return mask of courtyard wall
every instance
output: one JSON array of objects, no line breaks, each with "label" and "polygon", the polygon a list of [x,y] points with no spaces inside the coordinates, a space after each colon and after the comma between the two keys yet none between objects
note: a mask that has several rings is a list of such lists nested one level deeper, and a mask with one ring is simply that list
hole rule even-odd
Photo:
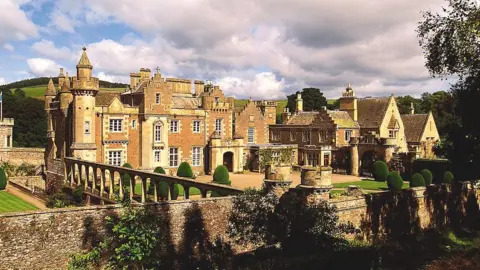
[{"label": "courtyard wall", "polygon": [[14,147],[12,148],[0,148],[0,162],[8,162],[13,165],[18,166],[24,163],[31,164],[36,166],[44,164],[44,156],[45,148],[30,148]]},{"label": "courtyard wall", "polygon": [[[123,208],[118,205],[89,207],[57,209],[20,213],[0,214],[0,249],[2,253],[0,264],[4,269],[65,269],[69,254],[87,250],[105,234],[105,217],[119,215]],[[361,235],[370,240],[412,232],[422,229],[457,225],[468,221],[471,216],[478,215],[479,192],[466,183],[452,186],[434,186],[410,189],[397,194],[386,192],[370,195],[331,200],[329,201],[337,207],[340,222],[350,222],[362,231]],[[218,236],[228,242],[226,234],[228,216],[232,207],[232,197],[226,197],[151,204],[145,205],[159,214],[165,235],[178,252],[193,245],[192,239],[213,243]],[[233,246],[235,252],[245,251],[245,247]]]}]

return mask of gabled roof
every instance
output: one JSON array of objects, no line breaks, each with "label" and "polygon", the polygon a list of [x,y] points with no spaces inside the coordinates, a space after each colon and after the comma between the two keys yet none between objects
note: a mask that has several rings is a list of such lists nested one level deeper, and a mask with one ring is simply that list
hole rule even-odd
[{"label": "gabled roof", "polygon": [[120,94],[119,92],[111,91],[99,91],[95,97],[95,105],[98,106],[109,106],[114,98],[117,97],[120,99]]},{"label": "gabled roof", "polygon": [[392,115],[389,122],[388,127],[388,129],[399,129],[400,127],[397,120],[394,116],[395,115]]},{"label": "gabled roof", "polygon": [[359,126],[357,122],[352,119],[348,113],[349,112],[343,111],[334,111],[331,110],[327,111],[329,115],[337,126],[337,127],[344,128],[359,128]]},{"label": "gabled roof", "polygon": [[310,125],[314,120],[317,114],[318,116],[319,112],[303,112],[303,111],[292,115],[288,122],[285,124],[290,125]]},{"label": "gabled roof", "polygon": [[200,107],[201,105],[201,99],[196,97],[178,96],[172,96],[172,108],[177,109],[196,109]]},{"label": "gabled roof", "polygon": [[357,104],[358,108],[358,122],[361,128],[378,128],[381,124],[386,113],[388,106],[390,97],[382,97],[380,98],[365,98],[359,99]]},{"label": "gabled roof", "polygon": [[420,142],[424,129],[427,123],[428,118],[428,114],[409,114],[405,115],[401,115],[402,121],[404,125],[407,142]]}]

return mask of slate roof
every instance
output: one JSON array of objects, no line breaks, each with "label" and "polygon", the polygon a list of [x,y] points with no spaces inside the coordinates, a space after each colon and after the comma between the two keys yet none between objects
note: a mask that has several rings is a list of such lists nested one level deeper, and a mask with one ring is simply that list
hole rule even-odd
[{"label": "slate roof", "polygon": [[318,116],[319,112],[298,112],[297,114],[293,114],[292,116],[287,123],[289,125],[310,125],[314,120],[317,114]]},{"label": "slate roof", "polygon": [[96,106],[109,106],[112,101],[115,98],[113,97],[118,97],[120,100],[120,94],[119,92],[111,91],[99,91],[95,97],[95,100]]},{"label": "slate roof", "polygon": [[358,123],[354,121],[346,111],[335,111],[329,110],[328,113],[329,115],[337,126],[341,128],[359,128],[359,127]]},{"label": "slate roof", "polygon": [[180,96],[172,96],[172,108],[179,109],[196,109],[200,107],[201,105],[201,99],[196,97]]},{"label": "slate roof", "polygon": [[404,125],[407,142],[420,142],[422,134],[427,123],[428,118],[428,114],[409,114],[405,115],[401,115],[402,121]]},{"label": "slate roof", "polygon": [[361,128],[378,128],[381,124],[387,110],[389,102],[389,97],[383,97],[379,98],[366,98],[358,99],[357,105],[358,107],[358,122]]}]

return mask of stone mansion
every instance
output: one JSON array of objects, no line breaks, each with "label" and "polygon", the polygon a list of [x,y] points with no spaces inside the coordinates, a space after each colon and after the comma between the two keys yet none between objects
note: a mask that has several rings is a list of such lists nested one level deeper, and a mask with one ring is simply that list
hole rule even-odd
[{"label": "stone mansion", "polygon": [[163,78],[158,68],[152,76],[150,69],[141,68],[139,73],[130,73],[130,84],[124,92],[99,91],[99,79],[92,76],[92,68],[85,47],[77,66],[76,76],[71,77],[61,69],[56,87],[51,79],[45,93],[45,105],[48,117],[48,133],[49,141],[45,155],[47,172],[59,171],[60,161],[63,157],[75,157],[90,161],[121,166],[125,163],[130,163],[133,168],[144,170],[152,170],[159,165],[173,174],[181,162],[187,161],[196,173],[212,173],[216,166],[224,164],[232,173],[242,171],[249,145],[268,143],[269,125],[276,122],[276,101],[248,101],[242,108],[234,108],[234,97],[226,97],[220,88],[204,81],[173,78]]}]

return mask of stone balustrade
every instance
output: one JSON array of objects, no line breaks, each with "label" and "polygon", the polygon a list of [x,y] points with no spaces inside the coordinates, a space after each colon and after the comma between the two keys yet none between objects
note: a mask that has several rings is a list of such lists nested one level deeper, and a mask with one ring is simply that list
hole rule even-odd
[{"label": "stone balustrade", "polygon": [[189,189],[193,187],[200,190],[202,198],[207,198],[208,192],[215,191],[222,194],[229,195],[235,195],[243,192],[243,190],[223,185],[208,183],[198,182],[192,179],[142,171],[128,168],[93,162],[68,157],[64,159],[65,167],[65,183],[71,187],[84,185],[85,191],[110,200],[114,199],[114,187],[117,186],[120,198],[123,199],[125,195],[121,175],[130,175],[130,184],[128,190],[130,200],[133,200],[135,196],[135,182],[140,181],[141,185],[141,203],[147,202],[147,180],[154,184],[153,202],[158,202],[157,187],[162,180],[169,185],[169,200],[173,200],[171,194],[173,193],[175,184],[181,185],[184,190],[184,200],[190,199]]}]

